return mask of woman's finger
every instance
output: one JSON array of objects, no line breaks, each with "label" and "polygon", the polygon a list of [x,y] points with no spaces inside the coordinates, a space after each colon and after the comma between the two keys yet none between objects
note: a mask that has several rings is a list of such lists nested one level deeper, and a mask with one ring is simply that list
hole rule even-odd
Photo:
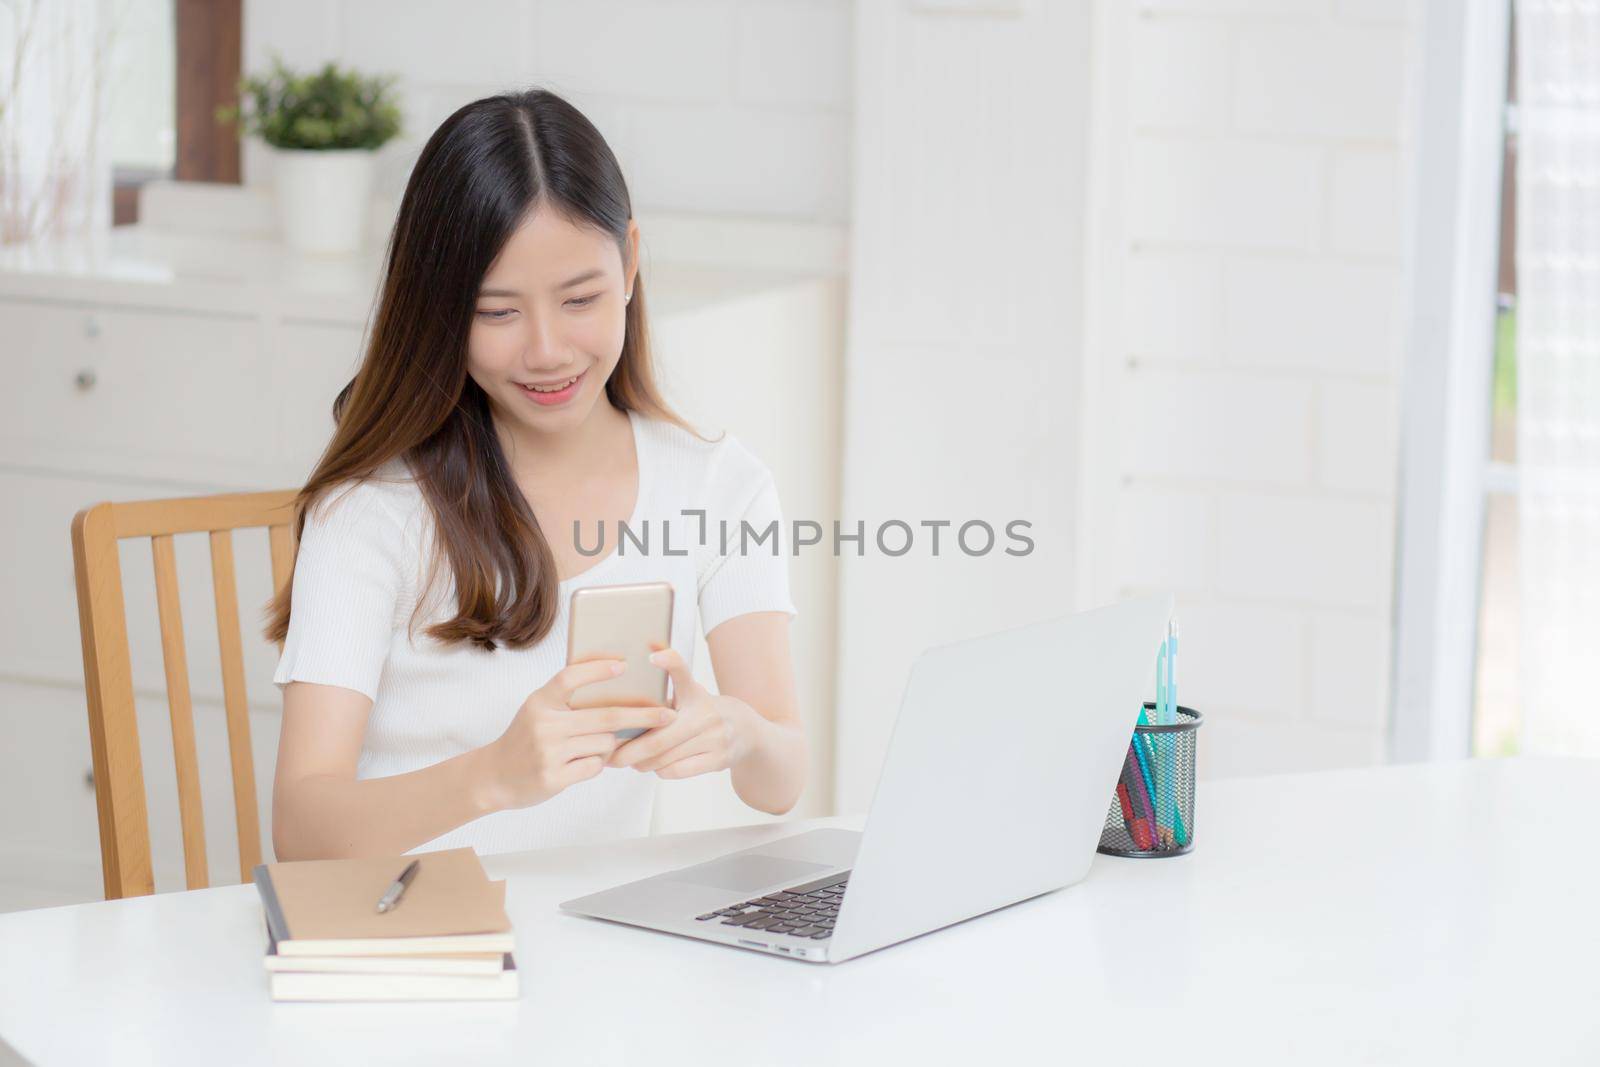
[{"label": "woman's finger", "polygon": [[626,666],[626,660],[615,658],[601,658],[567,665],[553,675],[543,688],[549,689],[556,698],[564,702],[571,698],[575,690],[585,685],[611,678],[621,674]]},{"label": "woman's finger", "polygon": [[609,736],[617,730],[639,728],[649,729],[669,724],[678,716],[675,710],[662,706],[629,707],[625,706],[609,706],[597,708],[571,709],[566,720],[573,736],[604,733]]},{"label": "woman's finger", "polygon": [[651,654],[649,658],[651,663],[666,670],[673,683],[674,701],[679,702],[700,690],[699,684],[693,677],[688,666],[676,649],[668,647]]},{"label": "woman's finger", "polygon": [[639,760],[631,764],[637,771],[651,771],[689,757],[710,751],[710,745],[703,734],[689,739],[654,756]]},{"label": "woman's finger", "polygon": [[720,757],[713,753],[702,753],[667,765],[656,771],[658,777],[666,779],[681,779],[715,771],[722,769]]},{"label": "woman's finger", "polygon": [[575,736],[565,743],[562,750],[568,764],[577,759],[592,756],[608,757],[617,744],[614,734],[606,733],[604,734],[583,734]]},{"label": "woman's finger", "polygon": [[601,773],[605,768],[604,759],[598,755],[592,755],[574,760],[565,764],[562,772],[564,784],[571,785],[584,780],[590,779]]},{"label": "woman's finger", "polygon": [[626,766],[643,759],[651,758],[689,740],[701,731],[691,720],[692,716],[685,716],[630,739],[618,747],[608,760],[609,766]]}]

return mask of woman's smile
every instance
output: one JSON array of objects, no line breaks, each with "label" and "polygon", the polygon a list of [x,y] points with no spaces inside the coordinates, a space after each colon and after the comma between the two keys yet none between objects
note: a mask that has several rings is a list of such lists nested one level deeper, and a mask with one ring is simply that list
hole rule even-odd
[{"label": "woman's smile", "polygon": [[519,389],[535,403],[546,406],[558,405],[567,402],[575,396],[581,387],[588,371],[564,380],[554,380],[546,383],[530,384],[518,383]]}]

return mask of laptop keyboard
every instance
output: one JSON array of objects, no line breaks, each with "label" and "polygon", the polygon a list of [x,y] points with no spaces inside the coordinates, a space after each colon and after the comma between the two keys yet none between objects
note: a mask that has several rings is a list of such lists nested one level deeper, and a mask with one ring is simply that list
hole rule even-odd
[{"label": "laptop keyboard", "polygon": [[732,925],[800,938],[820,940],[831,936],[840,903],[848,883],[849,871],[769,894],[698,916],[696,921],[710,921],[720,918],[722,925]]}]

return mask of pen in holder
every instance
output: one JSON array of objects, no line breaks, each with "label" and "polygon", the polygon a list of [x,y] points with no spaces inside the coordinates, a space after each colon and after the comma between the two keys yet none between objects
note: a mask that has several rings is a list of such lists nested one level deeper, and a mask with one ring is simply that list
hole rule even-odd
[{"label": "pen in holder", "polygon": [[1174,722],[1156,723],[1158,703],[1145,702],[1126,755],[1102,830],[1098,851],[1109,855],[1139,857],[1164,857],[1184,854],[1193,847],[1195,810],[1195,765],[1197,732],[1203,717],[1191,707],[1175,706]]}]

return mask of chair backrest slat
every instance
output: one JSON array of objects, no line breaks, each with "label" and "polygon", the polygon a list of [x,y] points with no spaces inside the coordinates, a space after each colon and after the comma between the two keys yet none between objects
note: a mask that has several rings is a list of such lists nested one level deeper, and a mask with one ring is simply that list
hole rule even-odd
[{"label": "chair backrest slat", "polygon": [[79,512],[73,520],[72,533],[97,808],[100,830],[103,878],[107,899],[154,892],[145,797],[113,506],[104,503]]},{"label": "chair backrest slat", "polygon": [[243,654],[234,563],[232,530],[211,531],[210,537],[217,624],[238,839],[241,882],[251,881],[253,868],[260,863],[260,832],[243,665]]},{"label": "chair backrest slat", "polygon": [[288,523],[292,518],[291,506],[295,493],[283,491],[274,491],[130,502],[115,505],[116,536],[121,539],[167,533],[172,534],[266,527]]},{"label": "chair backrest slat", "polygon": [[118,540],[150,537],[179,794],[187,885],[194,889],[208,884],[203,809],[173,535],[204,532],[209,535],[241,878],[246,883],[262,857],[232,530],[267,527],[274,591],[291,579],[295,552],[292,529],[294,490],[95,505],[77,513],[72,534],[106,898],[154,893],[147,808],[132,679]]},{"label": "chair backrest slat", "polygon": [[[295,549],[291,527],[287,524],[269,526],[269,544],[273,587],[280,590],[290,579],[295,557]],[[278,642],[280,653],[283,642]]]},{"label": "chair backrest slat", "polygon": [[201,791],[195,741],[192,702],[179,595],[177,568],[172,534],[161,534],[151,538],[156,590],[182,831],[187,888],[206,888],[209,884]]}]

